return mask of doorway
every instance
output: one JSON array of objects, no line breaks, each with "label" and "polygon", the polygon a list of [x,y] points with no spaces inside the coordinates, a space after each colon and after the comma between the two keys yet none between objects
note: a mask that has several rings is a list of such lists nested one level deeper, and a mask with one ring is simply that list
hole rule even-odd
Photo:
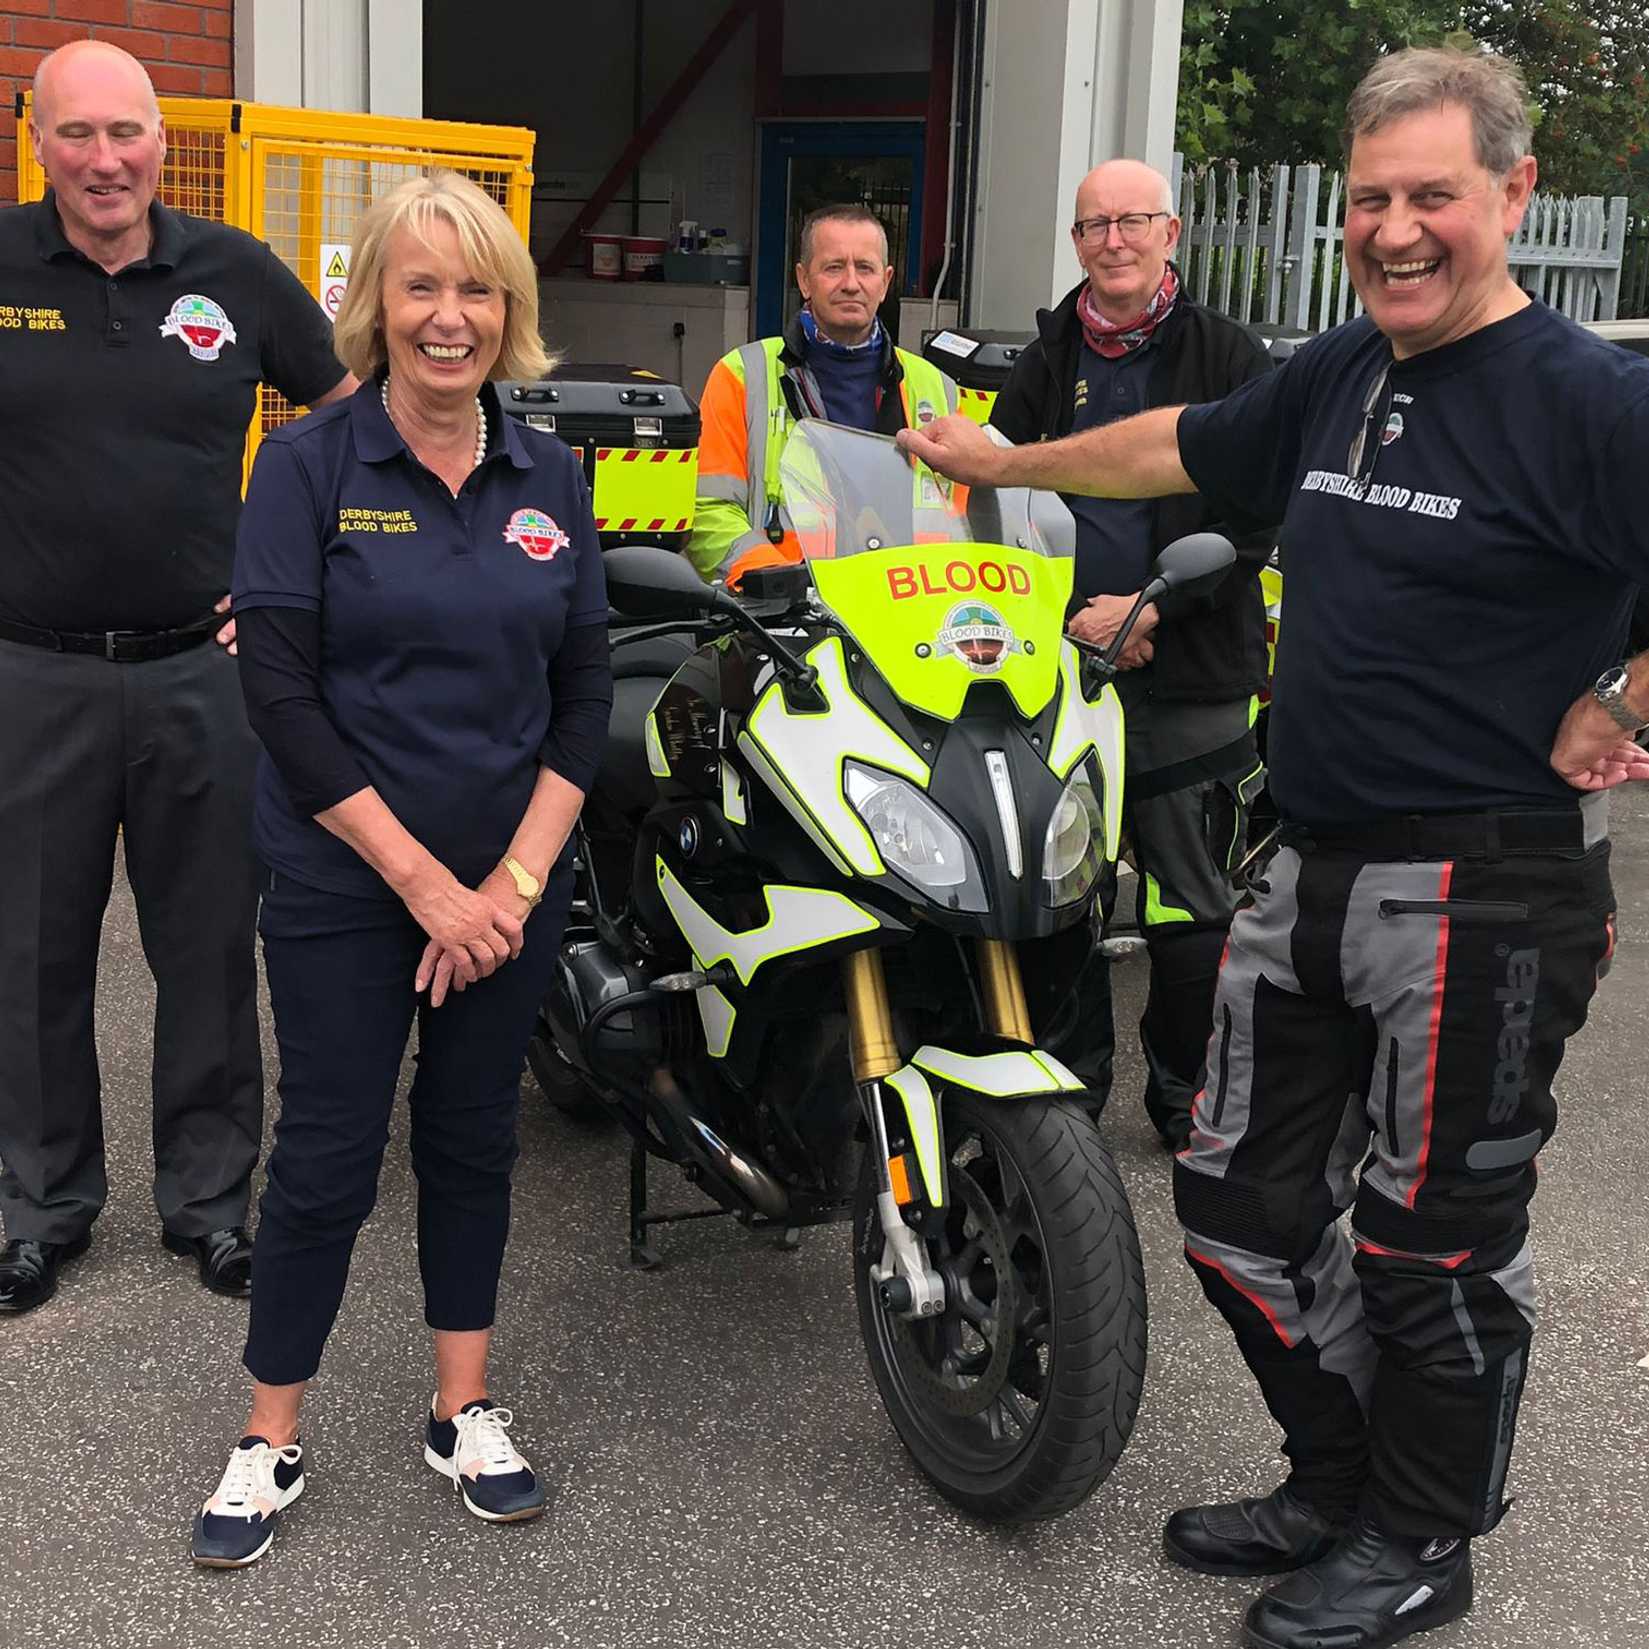
[{"label": "doorway", "polygon": [[862,204],[878,216],[888,231],[890,260],[896,273],[882,312],[883,323],[896,336],[899,298],[917,293],[920,280],[921,217],[925,127],[921,121],[777,121],[764,124],[761,150],[758,259],[754,273],[756,334],[761,337],[781,332],[799,310],[801,300],[793,279],[801,226],[810,211],[837,202]]}]

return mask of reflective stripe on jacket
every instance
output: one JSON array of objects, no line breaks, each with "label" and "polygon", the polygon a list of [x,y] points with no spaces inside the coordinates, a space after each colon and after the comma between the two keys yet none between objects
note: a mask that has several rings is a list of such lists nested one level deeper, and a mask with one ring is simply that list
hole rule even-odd
[{"label": "reflective stripe on jacket", "polygon": [[[701,430],[696,508],[687,554],[703,578],[734,582],[751,568],[800,560],[800,550],[781,496],[779,466],[785,440],[795,421],[823,403],[805,360],[805,342],[797,324],[785,333],[744,345],[726,354],[711,371],[700,402]],[[887,434],[956,411],[958,396],[952,380],[925,359],[889,345],[879,393],[878,431]],[[886,392],[897,386],[898,400]]]}]

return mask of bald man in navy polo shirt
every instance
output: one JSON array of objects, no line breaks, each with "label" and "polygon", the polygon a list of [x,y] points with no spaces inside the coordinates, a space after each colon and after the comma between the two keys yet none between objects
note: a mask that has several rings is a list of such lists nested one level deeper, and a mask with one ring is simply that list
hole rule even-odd
[{"label": "bald man in navy polo shirt", "polygon": [[51,1298],[60,1265],[83,1249],[107,1191],[93,1009],[100,934],[118,831],[157,994],[153,1075],[155,1198],[166,1247],[196,1260],[205,1286],[233,1296],[249,1289],[250,1254],[243,1227],[261,1135],[262,1085],[252,936],[256,899],[249,831],[254,748],[231,661],[234,622],[225,618],[246,431],[264,380],[296,404],[324,404],[355,387],[332,353],[330,329],[314,299],[267,247],[241,231],[168,210],[155,200],[166,140],[152,85],[137,60],[105,42],[81,41],[52,53],[37,74],[29,136],[52,187],[42,202],[0,212],[0,408],[0,544],[0,962],[0,1312],[21,1313]]}]

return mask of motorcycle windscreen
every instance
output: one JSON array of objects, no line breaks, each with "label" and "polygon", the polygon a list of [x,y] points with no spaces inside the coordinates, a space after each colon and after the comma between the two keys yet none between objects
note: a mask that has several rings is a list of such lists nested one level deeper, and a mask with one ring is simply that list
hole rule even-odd
[{"label": "motorcycle windscreen", "polygon": [[784,498],[820,599],[848,631],[901,700],[912,707],[950,721],[959,714],[968,689],[983,678],[1001,681],[1026,719],[1038,715],[1055,693],[1065,614],[1072,588],[1075,534],[1071,514],[1055,495],[1028,490],[969,487],[946,480],[908,458],[892,439],[809,419],[790,432],[780,464]]}]

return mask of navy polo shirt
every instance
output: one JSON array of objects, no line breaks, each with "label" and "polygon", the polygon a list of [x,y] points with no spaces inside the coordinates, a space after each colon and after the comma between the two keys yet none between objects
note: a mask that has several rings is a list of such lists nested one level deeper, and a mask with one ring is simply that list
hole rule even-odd
[{"label": "navy polo shirt", "polygon": [[[1074,595],[1084,599],[1099,594],[1134,595],[1151,577],[1154,501],[1141,499],[1102,499],[1070,494],[1064,498],[1076,521]],[[1120,357],[1105,357],[1082,342],[1073,394],[1071,433],[1114,422],[1145,411],[1153,342],[1149,340]]]},{"label": "navy polo shirt", "polygon": [[[317,613],[321,622],[320,690],[326,714],[396,818],[467,886],[479,882],[502,857],[531,797],[551,716],[550,667],[569,627],[607,621],[605,585],[587,485],[577,458],[562,442],[504,415],[491,385],[482,391],[489,424],[489,454],[457,495],[415,459],[384,412],[376,380],[349,399],[272,433],[259,448],[240,526],[232,586],[236,610],[284,606]],[[296,807],[267,754],[260,762],[254,817],[254,843],[267,865],[313,887],[361,897],[393,898],[384,881],[353,850]]]},{"label": "navy polo shirt", "polygon": [[267,246],[242,230],[152,205],[150,253],[111,275],[68,243],[50,193],[41,202],[0,210],[0,448],[6,471],[0,490],[0,618],[70,632],[171,628],[204,617],[228,588],[243,476],[244,446],[260,382],[268,382],[295,404],[308,404],[343,380],[328,320],[301,282]]},{"label": "navy polo shirt", "polygon": [[[1633,584],[1649,584],[1649,360],[1628,354],[1536,302],[1455,342],[1394,363],[1388,342],[1365,317],[1331,331],[1219,402],[1185,410],[1177,426],[1181,460],[1198,490],[1225,508],[1280,525],[1285,587],[1268,750],[1271,784],[1284,814],[1307,824],[1347,824],[1383,815],[1572,806],[1578,795],[1548,765],[1561,716],[1623,652]],[[1376,410],[1378,452],[1366,486],[1347,474],[1369,389],[1388,368],[1387,391]]]}]

